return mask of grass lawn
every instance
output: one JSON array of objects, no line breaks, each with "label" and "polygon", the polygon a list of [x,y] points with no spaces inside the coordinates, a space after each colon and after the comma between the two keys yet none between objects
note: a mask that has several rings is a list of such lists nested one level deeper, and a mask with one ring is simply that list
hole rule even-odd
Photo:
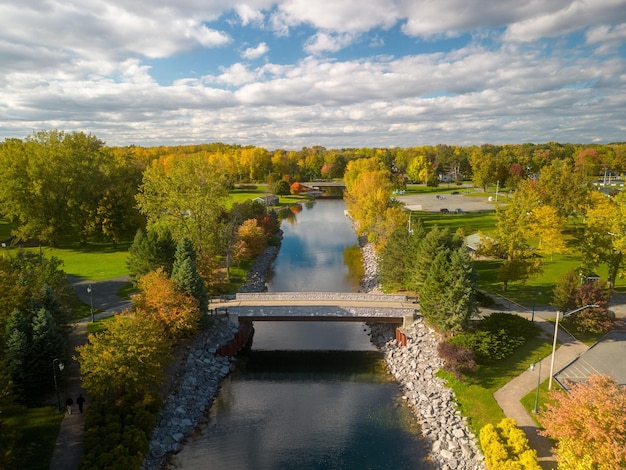
[{"label": "grass lawn", "polygon": [[9,425],[16,428],[20,435],[15,448],[20,450],[17,455],[18,463],[17,468],[24,470],[34,470],[47,469],[52,456],[61,421],[64,415],[57,410],[56,406],[48,406],[28,408],[24,407],[16,407],[7,411],[5,417]]},{"label": "grass lawn", "polygon": [[460,228],[464,231],[465,235],[469,235],[475,233],[480,230],[487,234],[491,232],[495,227],[496,221],[495,212],[472,212],[461,214],[443,214],[431,212],[416,211],[411,213],[411,220],[416,223],[421,220],[427,230],[429,230],[435,225],[441,228],[447,228],[453,232]]},{"label": "grass lawn", "polygon": [[472,431],[478,436],[480,429],[488,423],[496,424],[505,417],[493,396],[494,392],[529,368],[530,364],[537,361],[551,353],[552,343],[548,338],[543,336],[533,338],[515,350],[514,354],[508,358],[491,365],[481,365],[472,373],[467,375],[464,382],[457,381],[452,374],[442,371],[437,374],[448,381],[448,385],[454,390],[461,413],[468,418],[468,423]]}]

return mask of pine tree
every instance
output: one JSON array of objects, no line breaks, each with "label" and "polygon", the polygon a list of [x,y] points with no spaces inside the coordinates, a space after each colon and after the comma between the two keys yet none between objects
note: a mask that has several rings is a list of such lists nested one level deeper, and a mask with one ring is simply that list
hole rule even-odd
[{"label": "pine tree", "polygon": [[208,306],[208,298],[206,288],[203,279],[198,273],[196,267],[196,253],[190,240],[184,237],[178,244],[172,271],[172,278],[179,288],[187,294],[192,296],[198,300],[201,312],[206,313]]},{"label": "pine tree", "polygon": [[138,230],[129,251],[129,257],[127,261],[127,265],[132,282],[136,282],[142,276],[150,271],[154,271],[160,267],[167,273],[171,273],[176,249],[176,245],[169,230],[165,229],[160,231],[150,230],[144,234],[143,230]]}]

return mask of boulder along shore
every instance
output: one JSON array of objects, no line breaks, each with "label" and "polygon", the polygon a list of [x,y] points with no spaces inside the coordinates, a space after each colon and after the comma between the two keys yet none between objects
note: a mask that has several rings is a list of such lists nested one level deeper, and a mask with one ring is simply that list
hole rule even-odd
[{"label": "boulder along shore", "polygon": [[[394,327],[386,324],[370,324],[372,342],[384,355],[388,370],[399,384],[403,398],[412,409],[420,424],[431,461],[435,468],[443,470],[481,470],[485,468],[484,459],[475,435],[469,431],[466,420],[457,409],[454,394],[435,373],[444,365],[437,352],[438,342],[436,332],[426,325],[422,317],[418,317],[410,327],[402,329],[407,338],[407,344],[404,348],[395,340]],[[367,241],[367,237],[361,236],[359,240],[365,273],[360,285],[360,292],[381,292],[377,272],[377,259],[373,244]]]},{"label": "boulder along shore", "polygon": [[[434,374],[444,365],[437,353],[437,335],[419,316],[411,326],[403,330],[408,339],[405,348],[396,343],[394,328],[384,324],[370,324],[371,341],[383,354],[389,371],[398,383],[403,396],[419,421],[432,464],[437,470],[481,470],[485,468],[484,459],[478,446],[476,436],[469,431],[466,421],[457,409],[453,392]],[[166,400],[157,418],[157,425],[153,432],[148,453],[142,468],[146,470],[156,470],[167,468],[169,456],[178,453],[206,418],[206,414],[219,392],[219,382],[228,375],[235,365],[236,357],[220,357],[215,354],[217,350],[232,339],[237,332],[237,327],[225,319],[219,319],[211,330],[200,334],[188,349],[187,358],[179,374],[179,386]],[[256,261],[248,273],[246,284],[240,288],[241,292],[265,292],[272,265],[279,251],[277,247],[269,247]],[[359,240],[364,268],[364,275],[360,283],[360,292],[368,293],[381,292],[377,272],[377,259],[373,245],[362,235]]]}]

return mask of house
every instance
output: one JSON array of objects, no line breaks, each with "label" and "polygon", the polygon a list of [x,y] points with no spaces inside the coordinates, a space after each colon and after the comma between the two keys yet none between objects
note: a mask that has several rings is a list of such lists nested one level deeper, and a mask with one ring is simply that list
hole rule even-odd
[{"label": "house", "polygon": [[274,206],[279,204],[279,200],[278,196],[274,195],[267,195],[269,196],[264,196],[255,198],[254,201],[256,201],[264,205],[265,206]]}]

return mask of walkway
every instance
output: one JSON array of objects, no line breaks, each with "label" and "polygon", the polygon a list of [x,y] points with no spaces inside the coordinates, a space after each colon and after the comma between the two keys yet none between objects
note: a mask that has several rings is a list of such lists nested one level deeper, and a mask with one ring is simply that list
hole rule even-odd
[{"label": "walkway", "polygon": [[[84,416],[78,412],[78,408],[75,404],[72,415],[65,414],[60,427],[50,465],[50,470],[78,470],[83,448]],[[75,288],[78,296],[86,304],[90,304],[91,298],[86,289],[87,285],[92,284],[93,305],[95,309],[104,311],[95,315],[96,319],[107,317],[129,306],[129,302],[117,296],[119,289],[129,281],[127,277],[98,282],[91,282],[70,276],[70,281]],[[66,396],[71,396],[75,403],[77,397],[81,392],[86,400],[85,409],[89,406],[89,397],[81,386],[79,365],[77,361],[73,359],[76,347],[87,342],[87,324],[91,321],[91,317],[86,317],[75,322],[68,339],[69,360],[65,364],[64,374],[65,382],[65,396],[61,398],[64,404]]]},{"label": "walkway", "polygon": [[414,314],[419,312],[419,305],[410,301],[405,295],[391,294],[338,293],[330,292],[266,292],[262,293],[238,293],[235,299],[211,304],[211,308],[218,310],[225,308],[230,313],[235,314],[250,321],[290,321],[325,320],[371,322],[386,322],[403,323],[405,317],[410,317],[411,323]]}]

